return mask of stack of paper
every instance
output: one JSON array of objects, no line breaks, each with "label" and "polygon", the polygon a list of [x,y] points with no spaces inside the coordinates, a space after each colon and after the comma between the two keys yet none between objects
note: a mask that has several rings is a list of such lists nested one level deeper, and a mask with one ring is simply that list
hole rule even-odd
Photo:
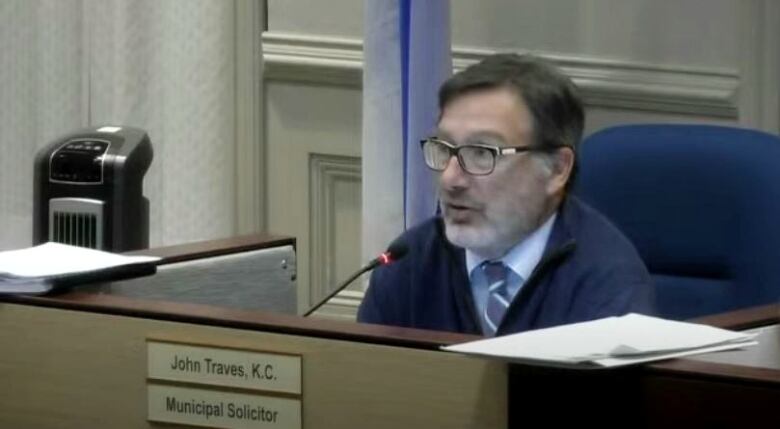
[{"label": "stack of paper", "polygon": [[444,347],[443,349],[456,352],[493,357],[535,364],[581,368],[612,367],[708,352],[738,348],[756,344],[755,334],[735,332],[704,325],[667,320],[636,314],[630,314],[620,317],[614,317],[538,330]]},{"label": "stack of paper", "polygon": [[39,294],[48,292],[58,285],[70,285],[83,281],[107,280],[117,277],[152,274],[157,267],[152,263],[161,258],[146,256],[125,256],[91,249],[50,242],[34,247],[18,250],[0,252],[0,293],[16,293]]}]

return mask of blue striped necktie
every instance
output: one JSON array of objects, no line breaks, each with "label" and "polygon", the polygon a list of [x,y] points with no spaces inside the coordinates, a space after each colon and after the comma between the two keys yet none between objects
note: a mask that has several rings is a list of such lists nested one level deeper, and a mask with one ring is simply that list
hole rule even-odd
[{"label": "blue striped necktie", "polygon": [[500,261],[488,261],[483,264],[483,269],[488,285],[488,296],[483,317],[485,322],[486,334],[494,335],[509,305],[511,298],[508,293],[507,282],[508,268]]}]

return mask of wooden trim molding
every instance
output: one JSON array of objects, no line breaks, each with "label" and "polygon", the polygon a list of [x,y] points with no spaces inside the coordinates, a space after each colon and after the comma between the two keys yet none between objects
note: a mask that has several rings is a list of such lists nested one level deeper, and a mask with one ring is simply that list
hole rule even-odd
[{"label": "wooden trim molding", "polygon": [[[721,118],[737,119],[739,103],[737,95],[740,87],[740,74],[735,70],[669,66],[583,56],[565,55],[537,52],[538,55],[549,59],[571,76],[583,92],[587,104],[595,107],[629,109],[668,113],[679,113]],[[265,79],[358,87],[362,85],[362,42],[358,39],[314,36],[276,32],[264,32],[262,38],[264,55]],[[453,47],[453,67],[457,71],[496,52],[488,49],[461,47]]]},{"label": "wooden trim molding", "polygon": [[752,328],[780,323],[780,305],[776,304],[771,304],[763,306],[737,310],[731,312],[696,318],[692,322],[704,324],[732,330],[744,330]]},{"label": "wooden trim molding", "polygon": [[[196,304],[143,300],[119,296],[73,291],[54,296],[43,297],[6,295],[0,297],[0,303],[5,302],[64,309],[199,324],[325,338],[426,349],[437,349],[441,346],[480,339],[479,336],[365,324],[347,323],[338,321],[304,318],[296,316],[235,309]],[[639,370],[654,374],[673,374],[704,378],[725,378],[749,380],[780,384],[780,374],[775,370],[747,366],[695,361],[690,359],[675,359],[648,365]],[[759,320],[776,322],[780,307],[776,305],[748,309],[716,316],[724,320],[742,320],[744,324],[753,325]]]},{"label": "wooden trim molding", "polygon": [[739,2],[740,48],[740,72],[741,82],[738,100],[741,125],[760,129],[772,133],[778,133],[780,129],[780,51],[777,47],[777,41],[780,36],[780,29],[777,24],[780,14],[780,4],[775,0],[745,0]]},{"label": "wooden trim molding", "polygon": [[148,255],[162,258],[158,265],[168,264],[249,251],[273,247],[288,245],[296,246],[296,240],[291,237],[261,233],[255,234],[176,245],[126,252],[130,255]]},{"label": "wooden trim molding", "polygon": [[317,37],[275,32],[263,32],[262,37],[264,72],[264,79],[271,80],[294,81],[355,87],[362,87],[362,41],[355,39],[328,37]]},{"label": "wooden trim molding", "polygon": [[248,234],[265,230],[265,220],[264,148],[263,133],[264,125],[262,75],[262,45],[259,37],[264,19],[264,9],[260,3],[252,0],[240,0],[235,3],[235,27],[236,89],[235,93],[236,123],[235,161],[236,169],[235,231],[239,234]]},{"label": "wooden trim molding", "polygon": [[140,299],[106,294],[73,291],[54,296],[0,295],[0,303],[4,302],[107,314],[225,327],[238,329],[257,330],[275,333],[362,342],[434,350],[446,345],[476,340],[482,337],[462,334],[402,328],[398,327],[350,323],[328,320],[306,318],[290,315],[228,308],[208,305]]},{"label": "wooden trim molding", "polygon": [[335,199],[336,185],[341,182],[350,182],[357,183],[358,188],[361,178],[361,167],[360,158],[355,157],[325,154],[309,153],[310,188],[309,193],[310,256],[309,297],[309,303],[318,302],[329,293],[336,284],[343,280],[336,278],[335,273],[337,250],[337,239],[334,229],[336,213],[336,204]]}]

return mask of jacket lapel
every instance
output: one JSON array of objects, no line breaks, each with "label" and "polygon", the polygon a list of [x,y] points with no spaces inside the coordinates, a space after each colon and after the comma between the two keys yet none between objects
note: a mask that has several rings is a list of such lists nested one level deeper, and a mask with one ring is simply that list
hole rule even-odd
[{"label": "jacket lapel", "polygon": [[537,311],[529,307],[528,303],[539,288],[543,288],[548,283],[550,278],[547,274],[561,264],[576,248],[576,243],[570,231],[572,211],[569,207],[571,203],[570,199],[575,197],[567,197],[563,201],[541,260],[534,269],[531,274],[510,304],[503,319],[497,329],[496,335],[504,334],[508,326],[514,326],[518,317],[524,317],[529,323],[536,318],[536,314],[522,314],[522,312]]}]

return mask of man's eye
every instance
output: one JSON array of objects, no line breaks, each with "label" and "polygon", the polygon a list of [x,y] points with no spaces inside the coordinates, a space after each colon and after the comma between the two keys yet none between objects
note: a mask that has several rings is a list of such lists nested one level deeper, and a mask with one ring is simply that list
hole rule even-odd
[{"label": "man's eye", "polygon": [[489,149],[481,147],[475,146],[469,146],[464,149],[464,156],[476,162],[484,162],[492,160],[493,152]]},{"label": "man's eye", "polygon": [[483,158],[487,158],[492,156],[492,151],[488,150],[489,149],[479,147],[475,147],[472,151],[472,155],[476,157]]}]

